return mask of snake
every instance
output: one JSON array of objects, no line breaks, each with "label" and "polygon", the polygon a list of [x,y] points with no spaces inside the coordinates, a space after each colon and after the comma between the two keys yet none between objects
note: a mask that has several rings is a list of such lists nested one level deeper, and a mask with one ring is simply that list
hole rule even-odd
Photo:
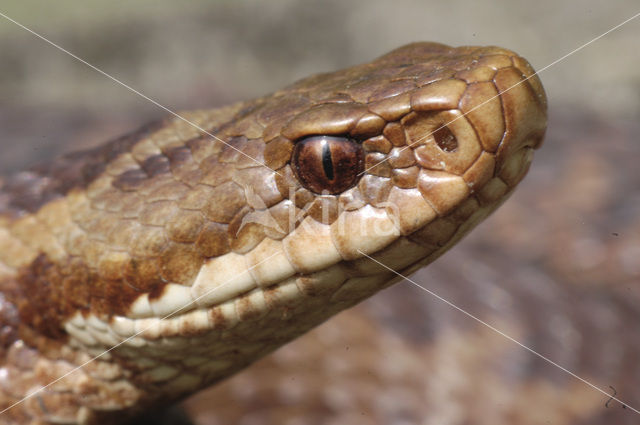
[{"label": "snake", "polygon": [[529,169],[534,150],[541,145],[546,130],[547,102],[543,86],[529,63],[514,52],[498,47],[455,47],[421,41],[401,47],[370,62],[337,71],[313,75],[266,96],[218,108],[189,111],[159,121],[93,149],[66,154],[0,180],[0,400],[1,424],[117,424],[224,380],[340,312],[400,280],[395,271],[406,276],[437,259],[507,199]]}]

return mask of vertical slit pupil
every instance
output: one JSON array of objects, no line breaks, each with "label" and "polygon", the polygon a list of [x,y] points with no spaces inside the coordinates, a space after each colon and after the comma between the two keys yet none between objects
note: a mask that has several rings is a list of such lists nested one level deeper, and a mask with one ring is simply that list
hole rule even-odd
[{"label": "vertical slit pupil", "polygon": [[331,150],[330,145],[329,147],[330,142],[324,141],[322,145],[322,162],[324,171],[326,176],[330,181],[334,179],[334,172],[332,159]]}]

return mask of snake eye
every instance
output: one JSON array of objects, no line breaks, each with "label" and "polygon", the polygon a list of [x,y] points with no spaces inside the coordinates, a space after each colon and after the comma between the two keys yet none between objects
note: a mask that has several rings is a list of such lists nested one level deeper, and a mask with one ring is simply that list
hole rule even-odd
[{"label": "snake eye", "polygon": [[355,140],[344,137],[324,136],[311,136],[300,140],[296,143],[293,153],[292,160],[293,168],[302,185],[306,188],[317,193],[329,192],[331,194],[337,194],[355,185],[359,175],[363,168],[363,148]]}]

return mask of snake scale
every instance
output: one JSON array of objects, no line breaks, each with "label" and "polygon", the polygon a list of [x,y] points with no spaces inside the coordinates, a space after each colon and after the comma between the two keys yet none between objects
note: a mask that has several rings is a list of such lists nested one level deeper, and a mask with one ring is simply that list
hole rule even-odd
[{"label": "snake scale", "polygon": [[186,112],[179,118],[164,119],[95,149],[69,154],[0,180],[0,408],[13,407],[0,415],[1,424],[115,424],[159,405],[169,403],[226,378],[317,325],[397,281],[397,276],[367,257],[407,275],[438,258],[506,199],[526,173],[534,150],[541,144],[546,128],[546,96],[530,65],[514,52],[496,47],[451,47],[434,43],[414,43],[393,51],[369,63],[307,78],[267,96],[217,109]]}]

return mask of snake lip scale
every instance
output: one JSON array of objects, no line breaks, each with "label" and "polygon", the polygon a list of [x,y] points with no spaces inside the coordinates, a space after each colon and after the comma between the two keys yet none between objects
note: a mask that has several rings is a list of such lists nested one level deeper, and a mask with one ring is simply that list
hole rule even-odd
[{"label": "snake lip scale", "polygon": [[[227,377],[338,313],[395,282],[395,275],[365,257],[369,256],[406,275],[438,258],[506,199],[527,172],[534,150],[542,143],[546,126],[546,97],[540,82],[526,59],[499,47],[451,47],[435,43],[413,43],[366,63],[338,71],[309,77],[267,96],[219,108],[186,112],[182,116],[227,143],[213,140],[178,118],[167,118],[95,149],[69,154],[0,180],[0,408],[7,408],[35,390],[42,390],[2,414],[1,424],[113,424],[160,404],[175,401]],[[117,347],[52,385],[46,385],[115,345]]]}]

